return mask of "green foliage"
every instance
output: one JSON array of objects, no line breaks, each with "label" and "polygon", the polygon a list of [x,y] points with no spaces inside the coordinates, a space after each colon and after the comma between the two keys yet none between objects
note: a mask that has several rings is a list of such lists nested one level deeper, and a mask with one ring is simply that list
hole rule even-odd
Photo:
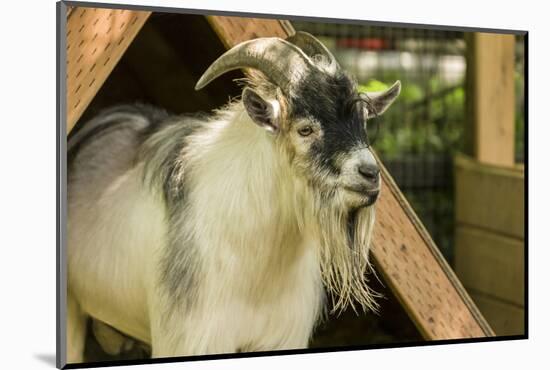
[{"label": "green foliage", "polygon": [[[452,88],[444,86],[441,80],[434,77],[422,85],[416,81],[410,80],[402,80],[402,91],[400,96],[394,104],[384,115],[373,120],[372,125],[376,123],[380,125],[380,134],[375,146],[376,150],[386,158],[393,158],[410,153],[440,153],[457,149],[463,132],[465,96],[462,84]],[[383,82],[374,79],[358,87],[360,92],[372,92],[381,91],[388,88],[396,79],[388,77]]]},{"label": "green foliage", "polygon": [[410,83],[406,85],[402,85],[402,88],[399,99],[401,99],[406,102],[411,102],[418,101],[424,98],[424,94],[421,88],[418,84],[417,84]]},{"label": "green foliage", "polygon": [[371,79],[367,84],[358,86],[358,90],[360,93],[375,92],[383,91],[390,87],[386,84],[380,81],[373,79]]}]

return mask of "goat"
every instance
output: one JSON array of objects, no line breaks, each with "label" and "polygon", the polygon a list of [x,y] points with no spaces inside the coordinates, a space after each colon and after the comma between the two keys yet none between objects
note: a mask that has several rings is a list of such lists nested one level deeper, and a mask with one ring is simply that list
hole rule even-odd
[{"label": "goat", "polygon": [[196,85],[197,91],[228,70],[245,68],[251,71],[240,101],[234,101],[208,117],[188,115],[173,116],[162,110],[144,105],[120,106],[104,111],[71,136],[68,145],[68,221],[67,362],[82,362],[88,317],[151,346],[152,357],[195,355],[230,352],[304,348],[329,302],[336,311],[349,306],[375,310],[375,293],[368,287],[365,275],[369,270],[368,249],[374,223],[374,205],[380,190],[379,167],[369,145],[366,120],[385,111],[400,93],[400,81],[382,93],[358,94],[355,81],[343,71],[327,48],[310,34],[300,32],[288,38],[259,38],[241,43],[223,54],[208,68]]}]

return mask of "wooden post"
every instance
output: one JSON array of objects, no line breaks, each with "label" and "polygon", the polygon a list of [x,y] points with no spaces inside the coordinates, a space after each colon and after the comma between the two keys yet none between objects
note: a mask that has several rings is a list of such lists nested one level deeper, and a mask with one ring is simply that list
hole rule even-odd
[{"label": "wooden post", "polygon": [[[430,340],[466,338],[494,336],[494,333],[473,302],[452,270],[446,262],[416,215],[385,168],[382,165],[382,191],[377,207],[377,218],[373,240],[373,248],[372,253],[377,267],[423,336]],[[271,36],[286,37],[295,32],[289,22],[246,18],[211,16],[207,18],[227,48],[253,37]]]},{"label": "wooden post", "polygon": [[475,32],[467,35],[467,86],[468,123],[466,133],[468,144],[467,152],[479,161],[488,164],[512,166],[515,161],[514,141],[515,137],[514,119],[515,109],[514,91],[515,35],[509,35],[482,33]]},{"label": "wooden post", "polygon": [[498,335],[520,335],[525,333],[524,286],[524,172],[522,166],[515,166],[515,88],[514,83],[515,49],[515,36],[474,32],[467,34],[467,97],[466,152],[469,156],[459,155],[455,156],[455,221],[456,225],[455,240],[455,269],[476,302]]}]

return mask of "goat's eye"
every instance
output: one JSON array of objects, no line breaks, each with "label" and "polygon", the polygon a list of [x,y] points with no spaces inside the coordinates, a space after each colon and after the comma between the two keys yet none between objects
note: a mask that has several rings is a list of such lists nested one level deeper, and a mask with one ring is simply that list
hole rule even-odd
[{"label": "goat's eye", "polygon": [[313,132],[313,130],[311,126],[305,126],[299,129],[298,128],[298,133],[302,136],[308,136],[312,134]]}]

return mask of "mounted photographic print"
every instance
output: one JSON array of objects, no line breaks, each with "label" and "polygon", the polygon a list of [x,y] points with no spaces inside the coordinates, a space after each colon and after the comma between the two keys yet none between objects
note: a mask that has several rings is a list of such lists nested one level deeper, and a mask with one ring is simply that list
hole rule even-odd
[{"label": "mounted photographic print", "polygon": [[58,234],[58,367],[63,368],[350,350],[526,338],[525,220],[526,138],[526,32],[311,18],[306,13],[289,17],[180,9],[59,2],[58,7],[58,143],[59,164]]}]

